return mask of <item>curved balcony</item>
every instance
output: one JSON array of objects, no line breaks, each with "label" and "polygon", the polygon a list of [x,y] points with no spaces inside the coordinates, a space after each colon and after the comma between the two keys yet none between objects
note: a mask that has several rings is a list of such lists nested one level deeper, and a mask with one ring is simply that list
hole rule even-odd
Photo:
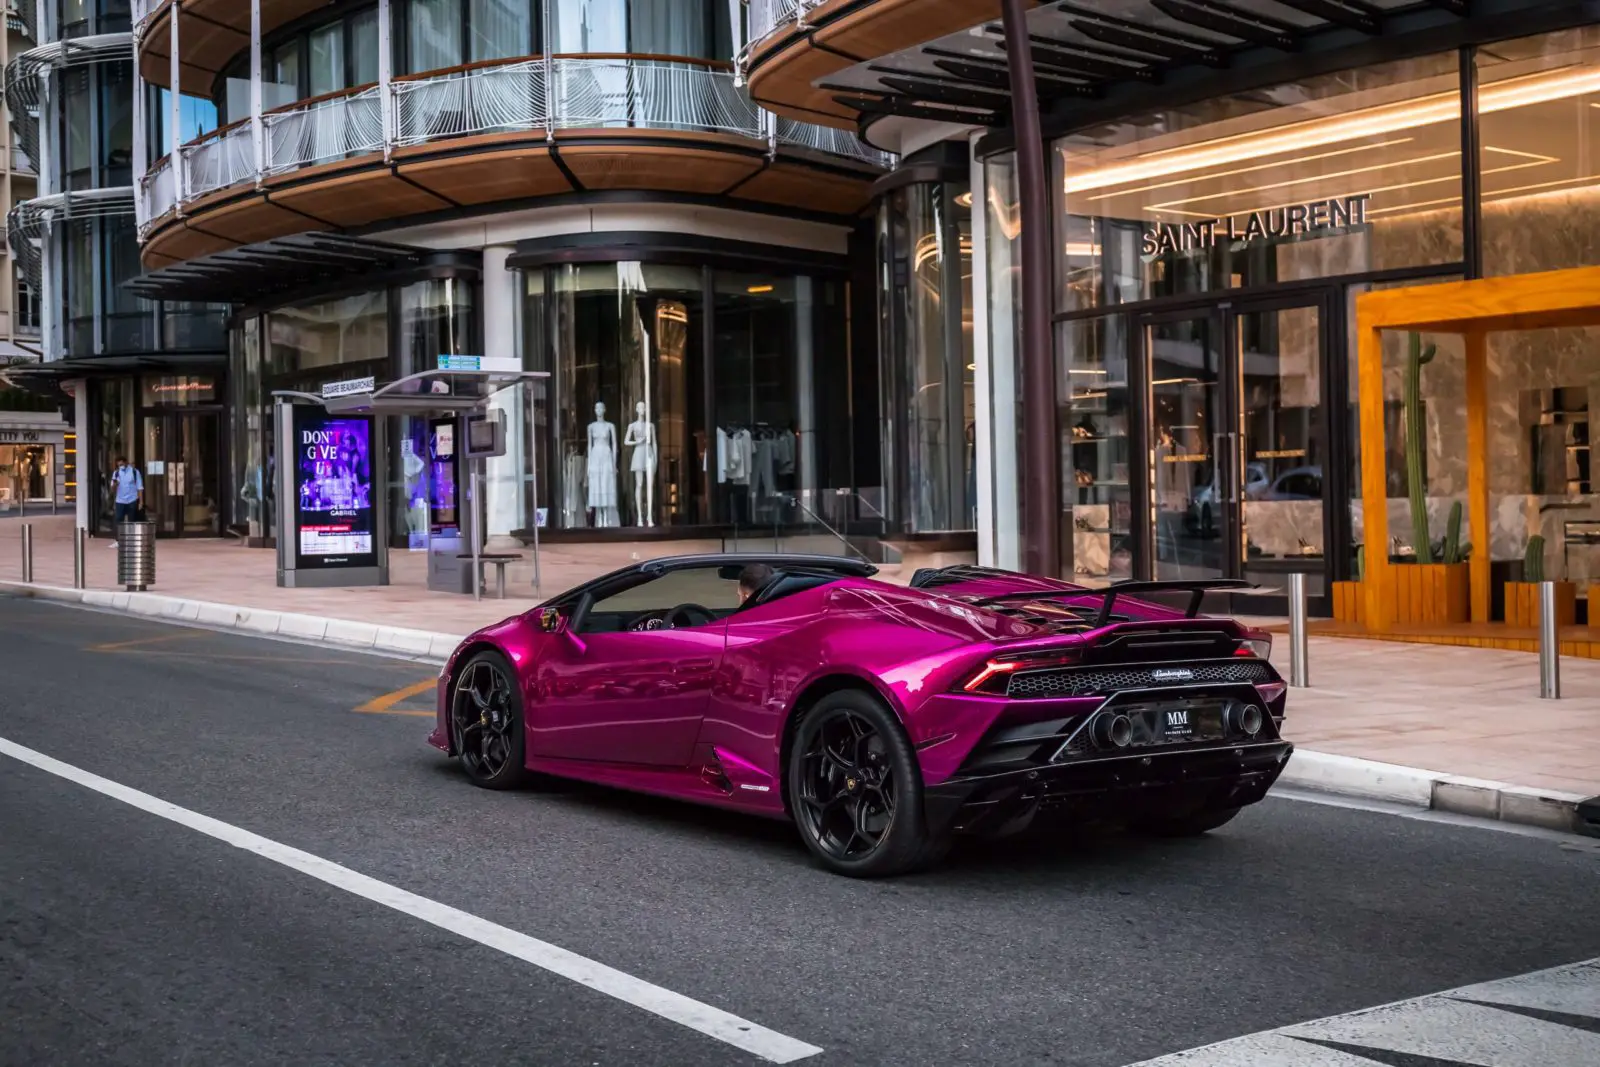
[{"label": "curved balcony", "polygon": [[45,43],[17,54],[11,58],[5,69],[4,96],[16,142],[37,167],[40,153],[38,132],[43,80],[51,69],[90,63],[126,61],[131,35],[127,33],[113,33]]},{"label": "curved balcony", "polygon": [[762,107],[792,119],[854,128],[859,115],[834,99],[837,91],[818,87],[831,76],[864,60],[879,58],[964,29],[1001,19],[1001,0],[799,0],[748,0],[747,44],[739,59],[753,99]]},{"label": "curved balcony", "polygon": [[312,229],[367,227],[450,209],[472,209],[590,190],[631,190],[712,195],[849,216],[866,206],[871,182],[894,160],[845,132],[777,118],[756,107],[728,70],[702,62],[614,56],[570,56],[499,61],[393,81],[387,102],[380,87],[368,86],[297,103],[262,115],[260,147],[249,121],[222,127],[154,164],[139,184],[146,263],[164,265],[242,244]]}]

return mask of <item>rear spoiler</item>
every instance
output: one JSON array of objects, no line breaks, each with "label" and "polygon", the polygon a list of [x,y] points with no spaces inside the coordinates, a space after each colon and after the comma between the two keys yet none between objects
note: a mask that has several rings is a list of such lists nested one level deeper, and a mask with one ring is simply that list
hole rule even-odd
[{"label": "rear spoiler", "polygon": [[1195,618],[1207,592],[1256,588],[1255,584],[1243,579],[1207,579],[1201,580],[1140,581],[1135,580],[1119,582],[1102,588],[1021,591],[987,597],[975,602],[981,605],[996,604],[1006,602],[1061,598],[1103,597],[1101,607],[1093,625],[1097,628],[1105,626],[1110,622],[1116,600],[1120,596],[1142,597],[1148,594],[1164,592],[1188,592],[1192,594],[1184,617]]}]

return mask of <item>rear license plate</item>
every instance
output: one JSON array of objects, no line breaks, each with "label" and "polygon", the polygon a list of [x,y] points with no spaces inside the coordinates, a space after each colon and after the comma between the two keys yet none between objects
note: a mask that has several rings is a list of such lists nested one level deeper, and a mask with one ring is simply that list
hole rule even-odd
[{"label": "rear license plate", "polygon": [[1177,740],[1194,736],[1197,709],[1187,708],[1173,708],[1163,711],[1163,737],[1168,740]]}]

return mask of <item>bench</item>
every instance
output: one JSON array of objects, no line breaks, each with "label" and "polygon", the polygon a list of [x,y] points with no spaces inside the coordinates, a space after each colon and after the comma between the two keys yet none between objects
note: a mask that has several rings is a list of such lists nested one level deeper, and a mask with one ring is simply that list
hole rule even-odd
[{"label": "bench", "polygon": [[[484,585],[483,565],[492,564],[497,567],[497,599],[505,599],[505,572],[507,565],[524,557],[519,553],[481,553],[476,557],[479,561],[479,572],[475,577],[480,586]],[[475,558],[469,553],[462,553],[457,555],[457,559],[468,560]]]}]

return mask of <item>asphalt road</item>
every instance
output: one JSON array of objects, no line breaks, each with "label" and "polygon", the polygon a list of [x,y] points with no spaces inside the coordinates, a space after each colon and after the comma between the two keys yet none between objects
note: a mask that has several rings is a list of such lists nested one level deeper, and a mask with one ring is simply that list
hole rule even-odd
[{"label": "asphalt road", "polygon": [[1600,878],[1600,842],[1523,834],[1273,798],[1206,839],[1165,843],[1119,837],[965,848],[934,872],[890,882],[864,883],[822,873],[785,826],[577,786],[498,795],[476,789],[424,740],[430,666],[0,598],[0,740],[179,807],[161,815],[0,751],[0,1065],[317,1064],[755,1065],[752,1053],[550,971],[474,939],[186,823],[193,812],[403,890],[442,912],[468,913],[823,1050],[800,1062],[819,1065],[1123,1065],[1224,1039],[1600,956],[1593,906]]}]

